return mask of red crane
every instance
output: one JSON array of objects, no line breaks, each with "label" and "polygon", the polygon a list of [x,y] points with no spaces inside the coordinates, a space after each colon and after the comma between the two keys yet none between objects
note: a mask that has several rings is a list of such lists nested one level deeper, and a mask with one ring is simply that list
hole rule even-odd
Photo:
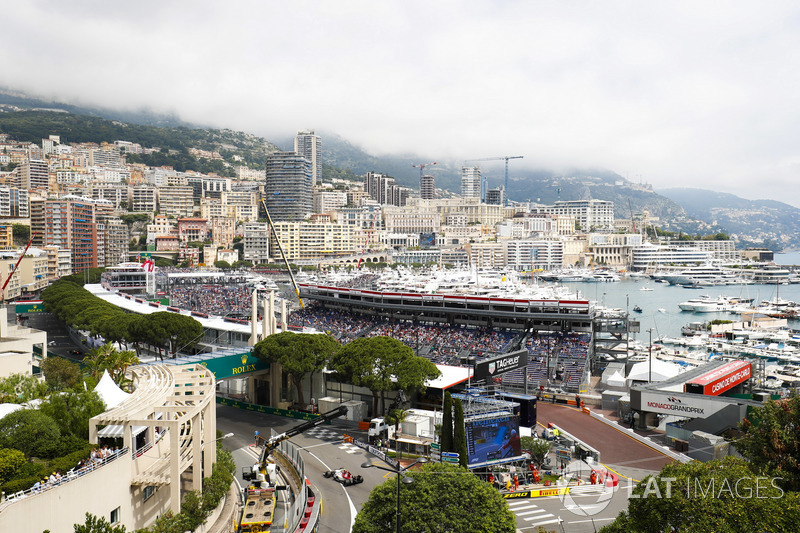
[{"label": "red crane", "polygon": [[414,168],[419,168],[420,170],[420,180],[423,176],[424,168],[428,166],[433,166],[439,164],[436,162],[433,162],[429,163],[413,165],[411,166]]},{"label": "red crane", "polygon": [[17,270],[18,266],[31,244],[38,232],[34,232],[26,246],[24,250],[15,264],[14,267],[9,274],[0,290],[0,303],[5,301],[4,293],[5,295],[5,290],[12,277]]}]

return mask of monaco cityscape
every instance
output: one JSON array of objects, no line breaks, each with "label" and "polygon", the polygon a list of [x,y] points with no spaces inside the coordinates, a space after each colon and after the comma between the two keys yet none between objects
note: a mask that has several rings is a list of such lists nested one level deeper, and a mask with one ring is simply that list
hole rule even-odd
[{"label": "monaco cityscape", "polygon": [[792,93],[775,82],[797,78],[797,7],[783,1],[759,9],[738,0],[729,6],[551,5],[541,2],[388,3],[296,4],[242,2],[241,6],[150,4],[146,13],[81,1],[70,8],[48,1],[3,8],[11,25],[0,41],[12,54],[0,60],[0,519],[0,530],[39,533],[386,533],[773,532],[800,529],[800,206],[796,193],[796,149],[786,142],[797,111]]}]

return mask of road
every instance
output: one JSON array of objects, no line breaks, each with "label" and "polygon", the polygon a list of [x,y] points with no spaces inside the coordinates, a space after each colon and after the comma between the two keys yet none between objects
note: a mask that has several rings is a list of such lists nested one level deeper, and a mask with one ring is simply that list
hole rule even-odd
[{"label": "road", "polygon": [[[373,487],[383,481],[380,471],[364,469],[360,467],[368,458],[366,452],[350,444],[344,443],[342,434],[354,432],[340,422],[334,421],[329,425],[322,425],[291,438],[291,442],[302,449],[306,476],[320,490],[322,499],[322,511],[319,532],[340,533],[349,531],[358,509],[366,502]],[[223,441],[226,448],[232,451],[237,465],[237,479],[244,486],[244,481],[241,476],[241,467],[255,464],[257,451],[253,450],[254,433],[257,429],[263,435],[270,435],[270,428],[280,433],[303,422],[302,421],[217,405],[217,428],[224,433],[233,432],[235,436]],[[364,477],[365,483],[346,488],[333,480],[324,478],[323,472],[336,468],[345,468]],[[282,528],[284,520],[280,511],[276,509],[275,529]]]}]

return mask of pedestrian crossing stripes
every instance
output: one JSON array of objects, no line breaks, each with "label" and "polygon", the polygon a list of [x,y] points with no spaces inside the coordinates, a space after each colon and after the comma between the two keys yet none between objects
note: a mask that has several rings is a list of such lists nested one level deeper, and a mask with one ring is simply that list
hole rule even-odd
[{"label": "pedestrian crossing stripes", "polygon": [[559,523],[561,519],[539,507],[530,500],[515,500],[507,502],[510,508],[517,518],[530,523],[528,527],[536,527]]}]

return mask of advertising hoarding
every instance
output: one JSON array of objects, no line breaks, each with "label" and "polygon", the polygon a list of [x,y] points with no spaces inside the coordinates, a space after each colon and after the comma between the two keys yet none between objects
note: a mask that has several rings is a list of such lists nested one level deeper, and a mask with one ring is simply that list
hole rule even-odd
[{"label": "advertising hoarding", "polygon": [[528,363],[528,356],[529,354],[527,350],[519,350],[495,358],[482,361],[476,363],[474,368],[473,379],[478,380],[490,379],[503,373],[525,367]]},{"label": "advertising hoarding", "polygon": [[685,384],[685,391],[688,392],[715,396],[723,393],[750,378],[752,374],[752,366],[750,362],[746,361],[731,361]]},{"label": "advertising hoarding", "polygon": [[465,421],[468,458],[468,465],[494,461],[522,455],[519,428],[519,421],[517,416],[509,415],[500,415],[491,417],[476,419],[469,419]]}]

